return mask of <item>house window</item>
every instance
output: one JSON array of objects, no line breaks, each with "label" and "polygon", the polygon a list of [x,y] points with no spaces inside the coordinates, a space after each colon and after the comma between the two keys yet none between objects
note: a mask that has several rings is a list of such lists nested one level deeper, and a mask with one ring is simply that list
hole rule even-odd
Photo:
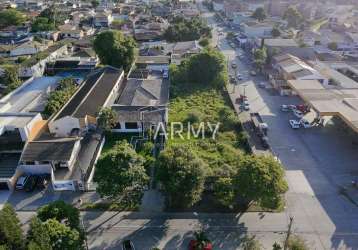
[{"label": "house window", "polygon": [[138,125],[137,122],[126,122],[125,124],[125,128],[128,129],[138,129]]},{"label": "house window", "polygon": [[113,128],[114,129],[121,129],[121,125],[118,121],[118,124],[117,122]]}]

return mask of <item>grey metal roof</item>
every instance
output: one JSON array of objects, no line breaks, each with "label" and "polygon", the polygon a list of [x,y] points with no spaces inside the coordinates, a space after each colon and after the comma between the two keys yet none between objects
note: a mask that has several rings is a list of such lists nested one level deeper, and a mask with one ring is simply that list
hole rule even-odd
[{"label": "grey metal roof", "polygon": [[20,161],[66,161],[70,160],[75,144],[80,138],[61,138],[59,139],[48,140],[40,141],[31,141],[26,144],[21,157]]},{"label": "grey metal roof", "polygon": [[95,116],[99,110],[104,104],[117,82],[120,81],[123,75],[123,71],[113,67],[107,66],[100,69],[87,77],[87,78],[77,91],[72,97],[54,118],[56,120],[62,118],[66,116],[71,116],[79,118],[83,118],[87,115]]},{"label": "grey metal roof", "polygon": [[169,95],[169,81],[165,79],[152,79],[148,80],[138,79],[129,79],[126,83],[126,85],[117,103],[116,104],[127,106],[152,106],[165,105],[168,103]]}]

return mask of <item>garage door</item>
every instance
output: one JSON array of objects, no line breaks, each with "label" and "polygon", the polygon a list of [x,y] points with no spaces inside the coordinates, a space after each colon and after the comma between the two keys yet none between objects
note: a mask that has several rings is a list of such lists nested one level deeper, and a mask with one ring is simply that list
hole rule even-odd
[{"label": "garage door", "polygon": [[0,190],[9,190],[7,182],[0,182]]}]

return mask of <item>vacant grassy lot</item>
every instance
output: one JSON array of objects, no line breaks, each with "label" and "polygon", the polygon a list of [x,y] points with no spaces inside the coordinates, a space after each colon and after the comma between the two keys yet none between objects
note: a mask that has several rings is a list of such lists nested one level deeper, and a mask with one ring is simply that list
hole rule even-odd
[{"label": "vacant grassy lot", "polygon": [[[178,136],[171,138],[169,137],[168,145],[173,144],[183,144],[189,147],[201,158],[209,165],[209,175],[215,176],[217,171],[221,171],[223,165],[231,163],[247,151],[247,142],[245,133],[242,132],[242,128],[232,107],[226,92],[219,90],[203,86],[188,85],[176,86],[175,92],[171,99],[169,117],[169,122],[180,122],[184,123],[184,128],[183,139]],[[197,128],[201,121],[205,123],[205,139],[200,138],[187,137],[187,125],[189,122]],[[213,124],[220,122],[219,133],[213,138],[207,125],[207,121]]]}]

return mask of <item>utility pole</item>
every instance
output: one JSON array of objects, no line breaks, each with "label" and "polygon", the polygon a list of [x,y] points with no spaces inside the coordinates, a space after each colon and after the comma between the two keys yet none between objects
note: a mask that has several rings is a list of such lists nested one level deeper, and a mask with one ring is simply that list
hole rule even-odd
[{"label": "utility pole", "polygon": [[293,221],[293,217],[292,216],[289,218],[290,220],[287,233],[286,238],[284,244],[284,250],[287,250],[289,237],[290,237],[292,228]]}]

